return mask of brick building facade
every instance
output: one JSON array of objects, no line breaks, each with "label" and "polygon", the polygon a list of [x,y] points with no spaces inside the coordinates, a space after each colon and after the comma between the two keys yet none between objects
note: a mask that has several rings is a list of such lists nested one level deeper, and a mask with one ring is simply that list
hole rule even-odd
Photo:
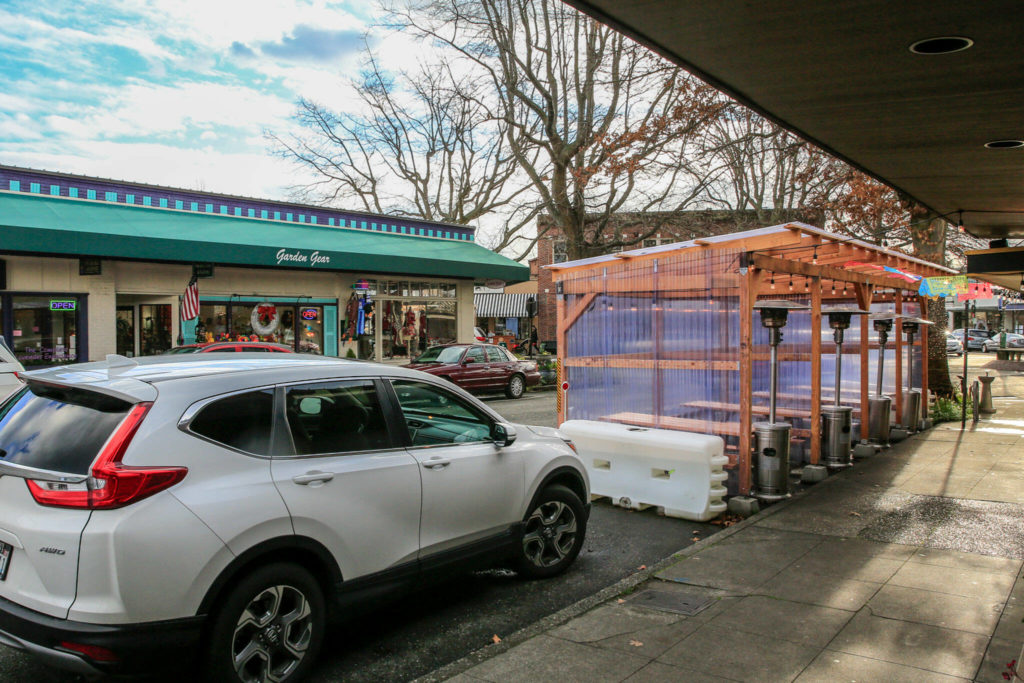
[{"label": "brick building facade", "polygon": [[[820,212],[807,210],[776,211],[768,215],[759,216],[757,211],[730,211],[706,210],[684,212],[664,222],[662,227],[630,249],[655,246],[688,240],[698,237],[732,233],[792,221],[799,221],[821,226],[823,217]],[[551,223],[549,217],[543,216],[538,219],[537,257],[530,260],[531,274],[535,273],[538,281],[538,315],[537,322],[539,337],[542,342],[556,340],[557,316],[556,296],[550,271],[543,266],[568,260],[563,233],[559,227]],[[622,230],[625,238],[633,239],[650,231],[649,222],[637,221],[637,214],[624,214],[619,220],[630,225]]]}]

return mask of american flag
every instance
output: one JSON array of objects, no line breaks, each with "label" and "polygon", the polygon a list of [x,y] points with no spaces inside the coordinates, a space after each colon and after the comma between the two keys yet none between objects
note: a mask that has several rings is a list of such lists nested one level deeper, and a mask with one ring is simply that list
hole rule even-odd
[{"label": "american flag", "polygon": [[193,274],[185,290],[182,303],[181,316],[183,320],[191,320],[195,318],[199,315],[199,295],[197,279]]}]

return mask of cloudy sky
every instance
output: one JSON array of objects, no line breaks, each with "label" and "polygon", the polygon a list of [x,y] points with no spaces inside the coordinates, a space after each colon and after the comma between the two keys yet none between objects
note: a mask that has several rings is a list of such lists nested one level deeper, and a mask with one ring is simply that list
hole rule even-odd
[{"label": "cloudy sky", "polygon": [[317,0],[282,2],[255,0],[0,0],[0,163],[271,198],[284,198],[285,188],[298,178],[292,166],[269,155],[264,130],[286,133],[295,128],[290,118],[300,95],[342,110],[350,101],[344,81],[357,70],[363,48],[363,35],[372,22],[370,2]]}]

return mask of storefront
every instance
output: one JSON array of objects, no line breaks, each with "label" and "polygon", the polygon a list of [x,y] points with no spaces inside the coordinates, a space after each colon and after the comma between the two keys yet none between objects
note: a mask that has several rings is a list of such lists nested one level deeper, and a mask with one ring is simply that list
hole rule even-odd
[{"label": "storefront", "polygon": [[[109,353],[133,356],[160,354],[178,344],[232,339],[263,340],[289,345],[297,352],[376,359],[414,355],[429,345],[473,338],[473,284],[495,278],[511,281],[528,279],[528,268],[475,244],[471,228],[341,213],[331,210],[35,171],[0,166],[0,333],[26,365],[49,365],[102,358]],[[181,319],[182,293],[195,273],[201,302],[197,318]]]}]

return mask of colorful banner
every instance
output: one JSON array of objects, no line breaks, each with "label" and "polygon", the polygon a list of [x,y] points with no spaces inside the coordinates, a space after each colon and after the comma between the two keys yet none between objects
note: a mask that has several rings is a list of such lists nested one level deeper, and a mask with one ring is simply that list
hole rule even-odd
[{"label": "colorful banner", "polygon": [[976,299],[991,298],[994,296],[991,283],[986,282],[972,282],[968,284],[968,288],[966,292],[958,293],[957,300],[959,302]]},{"label": "colorful banner", "polygon": [[954,296],[968,291],[968,284],[967,277],[963,275],[951,276],[945,276],[924,278],[919,289],[919,294],[923,296],[936,297]]},{"label": "colorful banner", "polygon": [[909,282],[914,283],[921,281],[922,277],[914,274],[908,273],[892,267],[865,263],[854,261],[848,261],[843,266],[848,268],[863,267],[883,271]]}]

